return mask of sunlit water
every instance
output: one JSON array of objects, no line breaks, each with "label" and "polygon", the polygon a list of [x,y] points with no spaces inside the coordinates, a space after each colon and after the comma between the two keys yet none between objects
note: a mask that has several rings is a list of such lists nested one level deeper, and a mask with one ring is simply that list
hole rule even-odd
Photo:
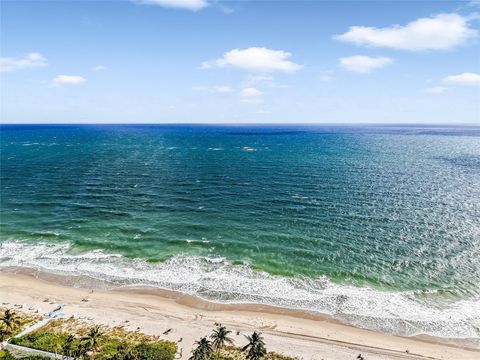
[{"label": "sunlit water", "polygon": [[327,313],[356,325],[405,335],[426,334],[450,337],[480,337],[480,127],[329,127],[85,126],[1,126],[1,207],[0,266],[30,267],[68,275],[85,275],[123,285],[147,285],[182,291],[215,301],[264,303]]}]

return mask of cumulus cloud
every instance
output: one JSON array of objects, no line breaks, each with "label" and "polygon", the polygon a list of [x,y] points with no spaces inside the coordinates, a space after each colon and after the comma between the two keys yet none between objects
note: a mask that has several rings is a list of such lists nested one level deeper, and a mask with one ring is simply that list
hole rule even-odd
[{"label": "cumulus cloud", "polygon": [[53,83],[56,85],[77,85],[82,84],[86,82],[86,79],[80,76],[70,75],[58,75],[53,79]]},{"label": "cumulus cloud", "polygon": [[461,74],[448,76],[442,79],[443,82],[448,84],[462,86],[480,86],[480,74],[468,72],[466,72]]},{"label": "cumulus cloud", "polygon": [[255,97],[262,96],[263,94],[263,92],[255,88],[252,87],[241,89],[240,96],[245,97]]},{"label": "cumulus cloud", "polygon": [[417,51],[424,50],[443,50],[452,48],[478,35],[478,31],[469,27],[470,17],[465,17],[458,14],[450,13],[452,14],[441,14],[427,18],[420,18],[403,26],[397,25],[381,28],[361,26],[352,26],[346,33],[333,37],[337,40],[353,43],[357,45],[361,45],[377,47],[386,47],[401,50]]},{"label": "cumulus cloud", "polygon": [[302,66],[289,60],[292,54],[281,50],[274,50],[263,47],[251,47],[244,49],[234,49],[227,52],[220,58],[216,60],[203,62],[201,68],[207,69],[212,68],[220,68],[230,66],[253,72],[271,72],[280,71],[290,73],[294,72],[300,69]]},{"label": "cumulus cloud", "polygon": [[93,67],[92,70],[95,71],[101,71],[106,69],[106,67],[101,65],[100,65]]},{"label": "cumulus cloud", "polygon": [[11,72],[23,69],[43,67],[48,66],[47,59],[42,56],[41,54],[37,53],[28,53],[25,57],[21,58],[10,58],[4,57],[0,58],[0,72]]},{"label": "cumulus cloud", "polygon": [[430,87],[425,89],[424,91],[428,93],[432,93],[436,94],[443,93],[447,90],[447,88],[442,86],[433,86],[435,87]]},{"label": "cumulus cloud", "polygon": [[136,2],[141,3],[139,4],[155,5],[167,8],[177,8],[195,11],[201,10],[209,5],[208,1],[204,0],[137,0]]},{"label": "cumulus cloud", "polygon": [[342,67],[349,71],[360,73],[364,74],[383,67],[393,62],[392,58],[384,57],[373,57],[358,55],[355,56],[340,58],[340,63]]}]

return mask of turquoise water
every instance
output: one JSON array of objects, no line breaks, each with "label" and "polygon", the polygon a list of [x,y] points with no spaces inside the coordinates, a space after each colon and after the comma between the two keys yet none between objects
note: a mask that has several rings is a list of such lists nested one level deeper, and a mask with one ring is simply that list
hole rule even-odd
[{"label": "turquoise water", "polygon": [[148,285],[183,291],[216,301],[265,303],[328,313],[357,325],[407,335],[422,333],[452,337],[480,337],[480,127],[284,126],[5,126],[1,127],[1,203],[0,266],[25,266],[72,275],[84,275],[122,285]]}]

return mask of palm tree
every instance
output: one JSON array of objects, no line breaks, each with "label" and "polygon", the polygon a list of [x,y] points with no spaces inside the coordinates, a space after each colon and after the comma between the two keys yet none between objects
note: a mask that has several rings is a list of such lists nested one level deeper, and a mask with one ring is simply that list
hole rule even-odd
[{"label": "palm tree", "polygon": [[67,336],[67,337],[64,341],[63,345],[62,346],[62,351],[63,355],[67,357],[71,357],[73,352],[73,343],[75,339],[75,337],[71,334]]},{"label": "palm tree", "polygon": [[261,358],[267,354],[267,352],[263,338],[260,333],[255,332],[250,336],[245,337],[248,339],[249,343],[241,349],[244,351],[248,349],[247,358],[248,359],[253,360],[257,360]]},{"label": "palm tree", "polygon": [[233,344],[233,340],[227,335],[231,333],[231,331],[226,329],[226,327],[221,325],[222,324],[216,324],[217,328],[213,330],[213,334],[209,337],[212,339],[212,345],[216,352],[218,357],[220,351],[227,343],[229,344]]},{"label": "palm tree", "polygon": [[95,326],[90,329],[86,336],[81,339],[84,341],[85,347],[88,351],[92,351],[94,355],[98,350],[99,345],[99,341],[103,335],[103,334],[100,330],[100,326]]},{"label": "palm tree", "polygon": [[20,324],[20,320],[16,314],[12,311],[8,309],[6,309],[2,317],[0,319],[3,323],[7,332],[11,334],[14,329],[14,328]]},{"label": "palm tree", "polygon": [[191,360],[210,360],[212,356],[213,351],[211,343],[206,337],[204,337],[199,340],[201,341],[197,341],[194,343],[198,346],[192,351],[192,356],[188,359]]}]

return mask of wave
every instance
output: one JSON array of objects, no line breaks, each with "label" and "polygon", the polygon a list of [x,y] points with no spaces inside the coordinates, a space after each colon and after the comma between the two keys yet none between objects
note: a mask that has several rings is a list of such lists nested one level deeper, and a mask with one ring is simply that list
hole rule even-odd
[{"label": "wave", "polygon": [[109,282],[116,286],[142,286],[155,287],[182,292],[208,300],[224,303],[255,303],[316,312],[327,314],[356,326],[404,336],[411,336],[423,334],[440,337],[455,338],[480,338],[480,297],[455,300],[420,291],[380,291],[376,289],[335,284],[325,277],[312,278],[293,278],[278,276],[255,270],[246,264],[235,265],[223,258],[198,257],[178,255],[165,262],[153,263],[140,259],[129,259],[117,254],[111,254],[99,249],[75,255],[69,243],[55,244],[42,243],[30,244],[19,241],[7,241],[0,244],[0,268],[17,267],[28,267],[56,274],[72,276],[85,276],[98,280]]}]

